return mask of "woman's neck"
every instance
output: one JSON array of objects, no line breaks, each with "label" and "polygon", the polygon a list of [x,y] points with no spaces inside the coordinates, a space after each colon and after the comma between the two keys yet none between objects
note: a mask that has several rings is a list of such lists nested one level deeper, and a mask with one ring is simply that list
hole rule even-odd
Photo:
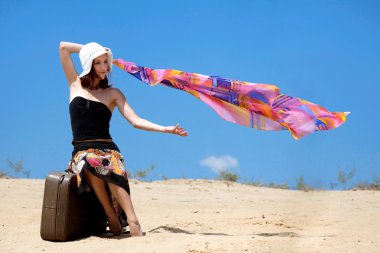
[{"label": "woman's neck", "polygon": [[95,78],[93,83],[92,84],[89,88],[89,89],[93,90],[97,90],[101,88],[99,86],[100,80],[99,78]]},{"label": "woman's neck", "polygon": [[89,87],[88,88],[89,90],[94,91],[103,90],[97,85]]}]

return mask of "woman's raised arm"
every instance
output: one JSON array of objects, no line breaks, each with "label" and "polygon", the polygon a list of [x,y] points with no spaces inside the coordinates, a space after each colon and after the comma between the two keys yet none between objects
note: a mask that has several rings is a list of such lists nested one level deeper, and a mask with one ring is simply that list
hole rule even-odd
[{"label": "woman's raised arm", "polygon": [[79,53],[79,52],[83,45],[81,44],[74,43],[68,42],[62,42],[64,41],[60,42],[59,50],[61,63],[62,66],[69,84],[69,86],[75,81],[76,81],[78,75],[75,69],[74,64],[71,57],[71,53]]},{"label": "woman's raised arm", "polygon": [[138,116],[129,105],[125,97],[120,90],[114,88],[115,94],[115,103],[121,113],[127,121],[133,125],[133,127],[143,130],[175,134],[181,136],[187,136],[188,134],[186,130],[178,125],[174,126],[163,126],[153,123]]}]

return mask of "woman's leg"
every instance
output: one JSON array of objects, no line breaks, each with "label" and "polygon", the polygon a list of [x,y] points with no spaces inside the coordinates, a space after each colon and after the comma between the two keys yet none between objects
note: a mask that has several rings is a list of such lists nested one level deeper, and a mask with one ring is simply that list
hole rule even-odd
[{"label": "woman's leg", "polygon": [[94,191],[102,206],[108,218],[109,224],[110,229],[112,233],[116,235],[120,235],[122,231],[122,229],[119,221],[115,211],[113,208],[110,197],[107,191],[105,182],[92,174],[92,173],[87,170],[85,170],[85,174],[87,181],[91,187]]},{"label": "woman's leg", "polygon": [[108,183],[108,185],[112,195],[114,196],[121,207],[124,211],[127,217],[127,220],[129,225],[131,236],[143,236],[142,231],[138,220],[134,210],[130,196],[125,190],[125,189],[121,187],[111,183]]}]

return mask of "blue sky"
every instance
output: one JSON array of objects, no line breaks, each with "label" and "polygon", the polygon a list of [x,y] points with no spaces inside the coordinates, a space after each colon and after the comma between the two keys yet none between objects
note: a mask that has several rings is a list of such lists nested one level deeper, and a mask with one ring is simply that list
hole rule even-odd
[{"label": "blue sky", "polygon": [[[51,171],[64,170],[71,155],[71,132],[68,108],[68,87],[59,61],[58,48],[60,40],[84,43],[94,41],[111,48],[115,56],[153,68],[170,68],[210,75],[217,75],[244,81],[277,85],[283,94],[299,97],[323,106],[332,111],[352,111],[346,123],[334,131],[318,132],[296,141],[287,131],[269,132],[252,129],[224,121],[209,107],[190,95],[180,91],[159,86],[149,87],[116,67],[112,74],[112,84],[122,90],[138,115],[158,124],[169,125],[179,123],[189,131],[188,138],[138,130],[129,125],[116,110],[111,123],[111,135],[125,156],[127,168],[133,171],[155,166],[148,179],[160,179],[164,176],[175,178],[215,178],[217,166],[223,166],[240,175],[242,181],[257,180],[295,185],[297,176],[303,175],[307,184],[328,188],[331,181],[336,181],[338,171],[356,170],[354,182],[380,176],[379,121],[376,102],[379,93],[380,53],[380,5],[378,1],[333,1],[274,1],[223,0],[217,1],[65,1],[59,4],[53,1],[20,1],[0,1],[1,53],[0,69],[2,76],[0,141],[0,169],[8,170],[7,159],[17,162],[21,159],[33,178],[43,178]],[[80,67],[77,55],[73,57],[79,72]]]}]

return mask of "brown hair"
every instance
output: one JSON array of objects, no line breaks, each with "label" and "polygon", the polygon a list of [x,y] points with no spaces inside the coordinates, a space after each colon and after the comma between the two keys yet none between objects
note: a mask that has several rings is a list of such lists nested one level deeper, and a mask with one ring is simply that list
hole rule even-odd
[{"label": "brown hair", "polygon": [[[92,89],[93,88],[93,84],[95,80],[95,78],[94,69],[92,65],[91,70],[87,75],[80,77],[81,82],[81,86],[84,88],[88,88]],[[98,88],[104,89],[112,87],[111,86],[109,83],[108,78],[110,77],[110,73],[109,71],[104,79],[99,81]]]}]

